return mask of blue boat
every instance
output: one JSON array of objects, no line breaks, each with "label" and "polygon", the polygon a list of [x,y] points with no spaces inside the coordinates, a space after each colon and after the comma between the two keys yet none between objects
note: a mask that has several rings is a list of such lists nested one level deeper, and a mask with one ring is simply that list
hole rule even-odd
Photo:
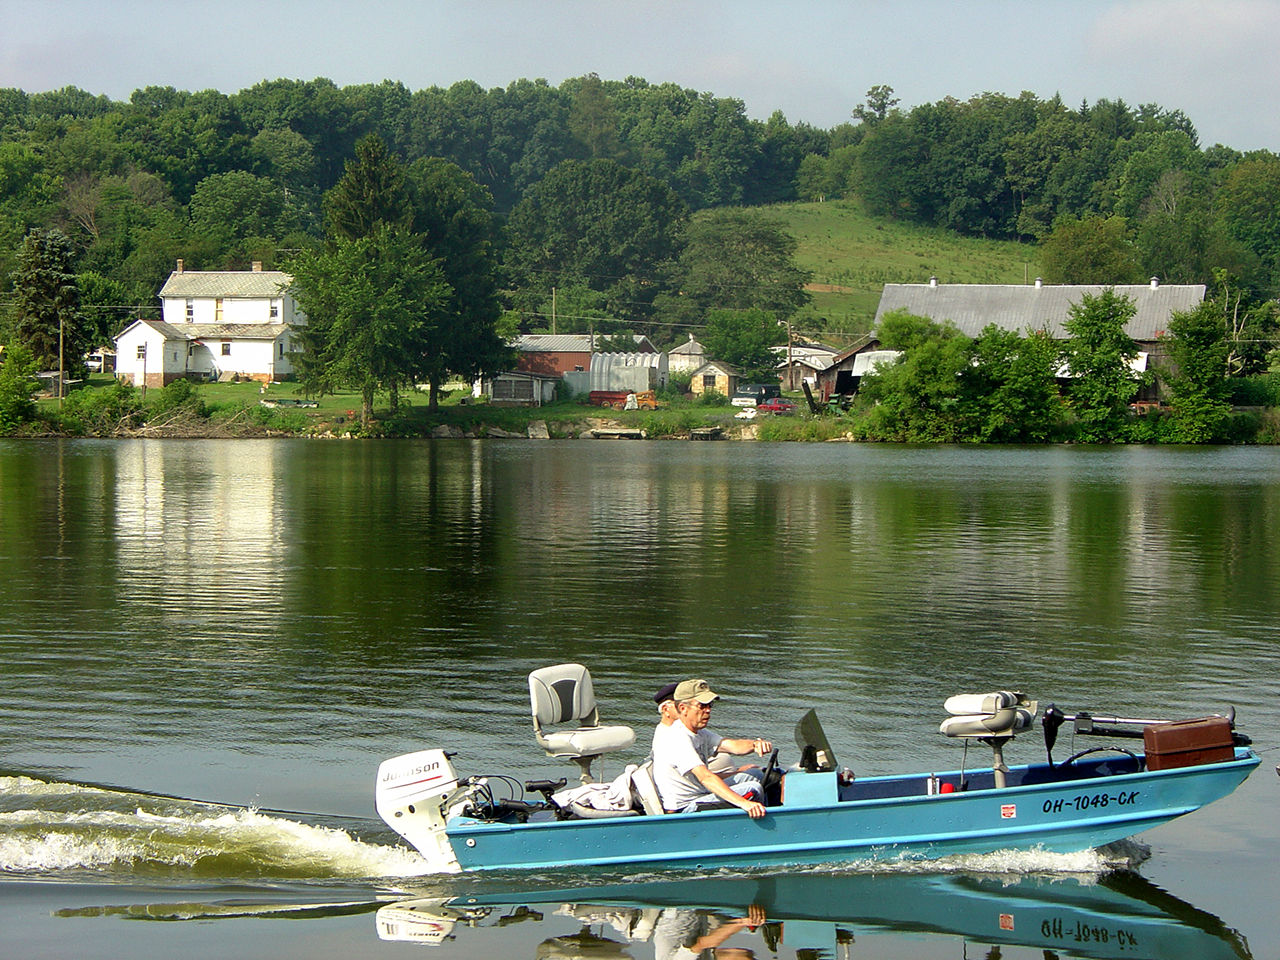
[{"label": "blue boat", "polygon": [[[867,935],[888,934],[960,936],[975,944],[1029,947],[1075,957],[1156,960],[1172,957],[1194,957],[1198,960],[1250,960],[1245,938],[1217,917],[1178,899],[1136,874],[1124,871],[1100,877],[993,876],[950,873],[785,873],[774,875],[715,876],[611,885],[583,884],[556,889],[507,883],[504,889],[471,891],[450,897],[422,897],[379,906],[377,929],[383,939],[437,944],[460,933],[459,925],[475,928],[503,926],[514,921],[536,922],[548,916],[569,917],[584,925],[582,933],[545,942],[593,944],[593,951],[538,951],[538,955],[626,956],[629,943],[663,940],[663,927],[700,928],[689,912],[715,916],[718,921],[755,915],[755,929],[777,955],[779,941],[798,955],[838,957],[837,946]],[[467,935],[482,940],[483,929]]]},{"label": "blue boat", "polygon": [[[627,769],[628,800],[611,815],[551,799],[565,781],[528,781],[525,795],[498,798],[491,778],[459,778],[446,751],[430,748],[382,762],[374,794],[379,815],[440,871],[541,870],[570,867],[692,869],[916,859],[1031,848],[1064,854],[1104,846],[1180,817],[1231,793],[1260,763],[1247,738],[1234,730],[1234,715],[1179,721],[1131,719],[1083,712],[1068,716],[1051,705],[1043,713],[1046,762],[1008,767],[1002,750],[1018,734],[1031,729],[1039,704],[1014,691],[949,698],[941,733],[992,749],[991,766],[931,774],[855,777],[840,768],[812,710],[796,725],[800,764],[784,773],[776,769],[776,750],[764,779],[774,794],[765,817],[752,820],[736,808],[684,813],[663,813],[645,763]],[[577,762],[589,781],[591,760],[632,743],[630,728],[601,726],[589,674],[581,665],[568,664],[533,672],[529,679],[536,737],[549,755]],[[1142,737],[1143,750],[1097,745],[1056,763],[1051,755],[1059,726],[1070,720],[1079,735]],[[547,732],[547,725],[568,722],[568,730]],[[608,786],[616,795],[623,777]]]}]

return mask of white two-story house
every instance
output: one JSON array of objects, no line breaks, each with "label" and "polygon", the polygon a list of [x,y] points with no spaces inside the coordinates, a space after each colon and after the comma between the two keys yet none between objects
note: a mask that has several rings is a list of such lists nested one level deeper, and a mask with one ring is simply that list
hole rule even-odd
[{"label": "white two-story house", "polygon": [[262,263],[255,261],[250,271],[186,271],[181,258],[159,293],[162,304],[162,320],[136,320],[116,337],[117,377],[130,380],[138,386],[161,386],[181,378],[225,380],[248,379],[266,382],[290,378],[294,372],[290,355],[297,347],[294,329],[306,320],[287,291],[292,279],[286,272],[262,270]]}]

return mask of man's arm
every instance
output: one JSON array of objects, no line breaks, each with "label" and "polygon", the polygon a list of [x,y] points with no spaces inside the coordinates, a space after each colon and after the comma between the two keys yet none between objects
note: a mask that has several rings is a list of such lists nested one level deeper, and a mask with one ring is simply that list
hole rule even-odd
[{"label": "man's arm", "polygon": [[771,742],[761,738],[751,739],[736,739],[722,738],[717,751],[734,755],[744,755],[754,753],[761,756],[765,756],[772,751],[773,747]]},{"label": "man's arm", "polygon": [[767,811],[763,804],[745,798],[731,790],[720,777],[714,774],[704,765],[693,768],[690,772],[703,786],[707,790],[719,798],[747,812],[751,818],[756,819],[764,817]]}]

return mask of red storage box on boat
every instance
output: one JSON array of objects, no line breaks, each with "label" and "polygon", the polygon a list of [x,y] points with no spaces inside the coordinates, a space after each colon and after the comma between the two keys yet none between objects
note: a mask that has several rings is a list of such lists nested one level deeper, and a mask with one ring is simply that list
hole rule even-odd
[{"label": "red storage box on boat", "polygon": [[1234,758],[1234,747],[1231,726],[1228,720],[1222,717],[1209,717],[1143,727],[1144,749],[1148,770],[1161,770],[1227,761]]}]

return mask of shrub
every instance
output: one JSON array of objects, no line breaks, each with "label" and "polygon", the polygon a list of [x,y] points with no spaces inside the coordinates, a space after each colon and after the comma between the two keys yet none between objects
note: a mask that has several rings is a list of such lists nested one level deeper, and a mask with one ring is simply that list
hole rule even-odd
[{"label": "shrub", "polygon": [[64,401],[59,415],[62,429],[69,433],[95,435],[113,435],[139,426],[143,422],[142,407],[138,392],[130,382],[118,380],[102,390],[80,390],[73,393]]},{"label": "shrub", "polygon": [[36,407],[33,397],[37,384],[34,376],[37,365],[29,350],[20,345],[10,345],[0,365],[0,435],[12,434],[19,426],[34,419],[36,415]]},{"label": "shrub", "polygon": [[172,382],[153,394],[155,398],[150,405],[150,416],[154,418],[170,413],[183,412],[202,418],[208,417],[208,413],[194,385],[188,380],[184,378]]},{"label": "shrub", "polygon": [[1280,409],[1274,408],[1268,408],[1255,415],[1256,421],[1252,441],[1261,444],[1280,444]]},{"label": "shrub", "polygon": [[1280,407],[1280,374],[1267,373],[1245,377],[1235,378],[1229,381],[1231,391],[1230,402],[1237,406],[1255,406]]}]

